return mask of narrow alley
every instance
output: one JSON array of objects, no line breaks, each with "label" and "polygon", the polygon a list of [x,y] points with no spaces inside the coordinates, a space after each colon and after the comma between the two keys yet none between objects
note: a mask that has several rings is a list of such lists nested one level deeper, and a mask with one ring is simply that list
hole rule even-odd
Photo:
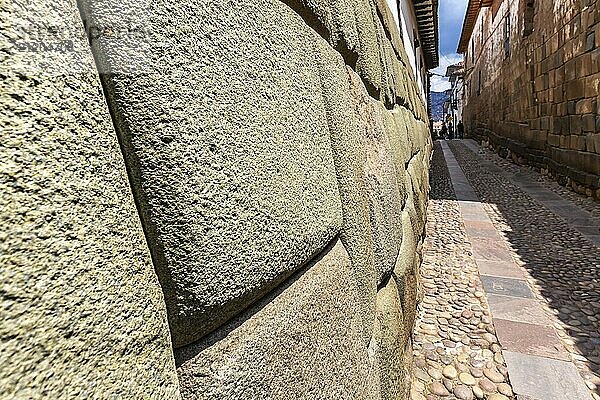
[{"label": "narrow alley", "polygon": [[410,397],[415,400],[444,398],[473,399],[600,399],[600,322],[597,317],[600,306],[600,232],[599,205],[564,188],[527,167],[520,167],[482,148],[473,140],[435,141],[431,175],[431,197],[428,208],[427,237],[424,246],[424,259],[420,271],[424,296],[419,306],[414,338],[414,377]]},{"label": "narrow alley", "polygon": [[240,0],[232,1],[10,0],[0,2],[0,339],[0,400],[94,399],[225,400],[600,400],[600,0]]}]

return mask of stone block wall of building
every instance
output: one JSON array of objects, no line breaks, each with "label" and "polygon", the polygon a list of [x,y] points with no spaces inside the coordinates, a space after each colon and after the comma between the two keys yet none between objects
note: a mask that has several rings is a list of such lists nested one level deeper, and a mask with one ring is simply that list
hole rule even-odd
[{"label": "stone block wall of building", "polygon": [[542,169],[547,169],[563,183],[578,191],[600,200],[600,0],[496,0],[491,7],[482,8],[465,56],[467,76],[465,116],[466,128],[475,137],[489,141],[503,153],[507,150],[516,161],[530,164]]},{"label": "stone block wall of building", "polygon": [[0,397],[15,398],[306,399],[406,399],[410,379],[411,333],[414,322],[428,186],[428,169],[431,147],[426,112],[386,2],[369,0],[261,0],[213,1],[63,0],[13,1],[0,5],[0,47],[3,51],[0,94],[2,132],[0,178],[0,264],[2,313],[0,323]]}]

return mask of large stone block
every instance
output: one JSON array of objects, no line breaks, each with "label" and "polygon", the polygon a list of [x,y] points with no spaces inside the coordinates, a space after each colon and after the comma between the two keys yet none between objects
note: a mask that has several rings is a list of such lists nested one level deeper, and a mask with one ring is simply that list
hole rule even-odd
[{"label": "large stone block", "polygon": [[[87,398],[147,398],[178,399],[179,393],[163,295],[155,273],[131,192],[124,163],[75,1],[16,1],[0,3],[0,46],[2,50],[0,89],[0,122],[2,129],[0,148],[0,301],[0,397],[8,399]],[[29,45],[62,46],[60,50],[42,51],[24,50]]]},{"label": "large stone block", "polygon": [[405,165],[409,162],[413,155],[420,151],[419,142],[418,122],[410,110],[404,107],[398,107],[398,114],[396,117],[398,125],[404,125],[406,130],[406,134],[408,141],[409,148],[406,156]]},{"label": "large stone block", "polygon": [[413,119],[410,111],[405,108],[397,105],[394,109],[392,114],[397,128],[397,135],[390,135],[390,139],[395,153],[397,154],[399,166],[397,170],[405,172],[406,166],[411,158],[412,157],[414,144],[413,143]]},{"label": "large stone block", "polygon": [[567,99],[572,100],[584,97],[584,81],[580,79],[575,79],[568,82],[565,86]]},{"label": "large stone block", "polygon": [[164,0],[151,2],[83,0],[82,11],[90,26],[143,27],[152,34],[151,40],[144,40],[135,47],[125,38],[102,36],[92,42],[92,48],[102,69],[114,72],[103,79],[126,154],[148,239],[165,293],[173,340],[177,347],[198,339],[258,299],[311,259],[341,230],[341,208],[314,44],[316,35],[292,9],[276,0],[224,2],[189,1],[179,4]]},{"label": "large stone block", "polygon": [[380,39],[380,53],[383,70],[382,83],[382,89],[380,97],[386,106],[387,107],[393,107],[397,99],[395,91],[394,67],[396,59],[391,44],[385,36],[385,32],[381,24],[378,24],[380,34],[378,35]]},{"label": "large stone block", "polygon": [[363,317],[365,343],[371,339],[375,313],[375,302],[377,286],[377,277],[374,265],[373,242],[369,216],[369,205],[367,193],[367,185],[364,175],[364,167],[367,155],[364,143],[364,137],[360,134],[358,121],[352,105],[349,77],[350,72],[345,65],[341,56],[322,40],[316,40],[315,44],[318,51],[324,104],[326,108],[335,165],[343,213],[343,223],[340,238],[348,252],[353,268],[353,283],[357,288],[359,296],[358,306]]},{"label": "large stone block", "polygon": [[409,387],[406,383],[404,365],[404,352],[408,343],[411,331],[405,327],[402,307],[397,286],[394,279],[390,278],[377,293],[377,317],[373,336],[375,343],[375,354],[379,375],[381,399],[400,400],[407,398]]},{"label": "large stone block", "polygon": [[395,87],[394,89],[396,97],[395,102],[397,104],[401,104],[408,105],[408,88],[409,84],[408,79],[410,79],[407,71],[407,67],[398,60],[394,60],[393,69],[394,69],[393,74]]},{"label": "large stone block", "polygon": [[382,103],[374,100],[368,96],[366,91],[359,78],[356,74],[350,73],[350,86],[352,93],[353,104],[358,122],[363,144],[366,151],[366,159],[362,169],[366,183],[370,224],[373,237],[375,269],[377,273],[379,284],[393,270],[402,238],[401,215],[401,210],[404,203],[404,192],[399,186],[397,177],[398,173],[395,166],[391,144],[385,130],[384,115],[386,111]]},{"label": "large stone block", "polygon": [[[402,275],[393,275],[397,285],[403,312],[405,330],[412,332],[415,322],[416,317],[417,303],[423,298],[423,291],[418,278],[420,265],[419,256],[415,249],[415,255],[413,265],[413,272],[408,271]],[[408,343],[409,347],[412,344]]]},{"label": "large stone block", "polygon": [[399,60],[401,60],[403,64],[408,65],[408,57],[405,51],[401,33],[394,17],[394,15],[398,11],[393,12],[390,10],[388,1],[384,0],[375,0],[374,2],[376,7],[377,13],[385,30],[385,36],[388,37]]},{"label": "large stone block", "polygon": [[378,394],[370,380],[371,364],[363,336],[360,312],[356,305],[358,294],[354,285],[347,284],[353,280],[351,263],[341,242],[337,239],[315,262],[289,281],[281,291],[261,301],[246,313],[225,324],[223,333],[214,336],[210,335],[199,342],[176,350],[183,398],[190,399],[240,400],[247,399],[378,399]]},{"label": "large stone block", "polygon": [[376,26],[377,17],[374,6],[370,0],[282,0],[299,14],[307,24],[329,42],[343,57],[346,64],[354,68],[364,80],[371,94],[377,96],[381,88],[382,68],[378,45],[379,38]]},{"label": "large stone block", "polygon": [[347,59],[347,62],[352,63],[356,61],[357,54],[360,50],[360,45],[358,37],[358,31],[354,6],[355,6],[355,0],[281,0],[287,4],[299,14],[309,26],[323,37]]},{"label": "large stone block", "polygon": [[385,130],[390,142],[391,150],[398,176],[398,181],[400,185],[404,185],[404,175],[405,166],[410,157],[410,147],[407,127],[400,106],[395,106],[394,109],[384,113],[384,120]]},{"label": "large stone block", "polygon": [[378,41],[381,72],[381,80],[379,88],[379,97],[389,109],[396,105],[401,104],[422,119],[426,119],[427,115],[424,106],[413,72],[408,66],[408,60],[401,37],[396,25],[394,18],[385,1],[376,0],[372,2],[373,12],[373,19],[375,23],[376,35]]},{"label": "large stone block", "polygon": [[412,273],[414,268],[417,243],[419,237],[417,224],[411,216],[409,210],[415,215],[412,203],[412,195],[409,195],[405,209],[402,213],[402,240],[398,257],[394,269],[394,274],[398,276],[403,276],[408,273]]},{"label": "large stone block", "polygon": [[356,17],[360,46],[360,50],[356,64],[356,71],[365,82],[366,87],[371,95],[378,96],[382,86],[383,72],[379,50],[378,31],[375,22],[376,15],[373,3],[369,0],[352,0],[355,4]]},{"label": "large stone block", "polygon": [[[416,214],[414,221],[417,225],[419,235],[421,235],[424,226],[423,223],[426,217],[426,210],[428,195],[428,181],[424,179],[425,177],[424,171],[428,168],[428,164],[426,164],[421,156],[421,152],[415,154],[408,164],[406,183],[406,190],[409,194],[408,197],[413,200],[409,204],[414,207]],[[424,147],[422,153],[426,152]]]}]

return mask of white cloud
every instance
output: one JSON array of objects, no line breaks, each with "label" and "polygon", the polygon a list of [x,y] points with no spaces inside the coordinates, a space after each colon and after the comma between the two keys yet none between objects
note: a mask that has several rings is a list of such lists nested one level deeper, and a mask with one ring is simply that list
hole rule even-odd
[{"label": "white cloud", "polygon": [[455,53],[450,54],[440,54],[439,59],[439,66],[431,71],[439,74],[444,75],[448,66],[455,64],[463,60],[463,55]]},{"label": "white cloud", "polygon": [[[451,53],[453,54],[440,55],[439,60],[439,66],[431,71],[432,72],[441,75],[445,75],[448,66],[459,62],[463,60],[463,56],[461,54]],[[431,90],[433,91],[440,92],[451,88],[447,78],[436,75],[431,76]]]},{"label": "white cloud", "polygon": [[445,78],[440,77],[435,75],[431,77],[431,91],[436,92],[442,92],[448,89],[450,89],[450,84],[446,78]]}]

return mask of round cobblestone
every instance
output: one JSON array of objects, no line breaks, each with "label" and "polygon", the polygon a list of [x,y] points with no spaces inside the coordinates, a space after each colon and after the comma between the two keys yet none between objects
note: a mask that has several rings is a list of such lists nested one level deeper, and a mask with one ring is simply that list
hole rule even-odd
[{"label": "round cobblestone", "polygon": [[420,393],[422,392],[411,387],[410,396],[411,396],[411,400],[426,400],[426,397]]},{"label": "round cobblestone", "polygon": [[484,397],[484,393],[482,389],[478,386],[476,386],[472,388],[474,396],[478,399],[483,399]]},{"label": "round cobblestone", "polygon": [[435,380],[438,380],[442,378],[442,373],[438,370],[440,369],[430,368],[428,370],[428,375]]},{"label": "round cobblestone", "polygon": [[497,388],[498,392],[506,396],[512,396],[513,394],[513,392],[511,388],[508,384],[504,383],[499,383],[497,386]]},{"label": "round cobblestone", "polygon": [[510,400],[509,397],[506,396],[498,393],[496,393],[491,395],[486,399],[489,400]]},{"label": "round cobblestone", "polygon": [[429,387],[430,392],[438,396],[449,396],[450,394],[448,390],[446,388],[442,383],[436,381],[430,384]]},{"label": "round cobblestone", "polygon": [[491,393],[493,393],[497,391],[497,387],[495,383],[486,378],[483,378],[479,380],[478,384],[480,388],[486,392]]},{"label": "round cobblestone", "polygon": [[462,400],[472,400],[474,396],[472,391],[471,388],[465,385],[459,385],[454,388],[453,394],[459,399]]},{"label": "round cobblestone", "polygon": [[502,382],[504,380],[504,376],[499,372],[495,370],[487,368],[483,370],[484,375],[493,382],[496,383]]},{"label": "round cobblestone", "polygon": [[459,375],[459,379],[463,384],[471,386],[474,386],[477,382],[473,376],[468,373],[464,372],[460,374]]},{"label": "round cobblestone", "polygon": [[452,379],[456,379],[458,373],[453,365],[447,365],[443,370],[442,372],[445,377],[452,380]]}]

